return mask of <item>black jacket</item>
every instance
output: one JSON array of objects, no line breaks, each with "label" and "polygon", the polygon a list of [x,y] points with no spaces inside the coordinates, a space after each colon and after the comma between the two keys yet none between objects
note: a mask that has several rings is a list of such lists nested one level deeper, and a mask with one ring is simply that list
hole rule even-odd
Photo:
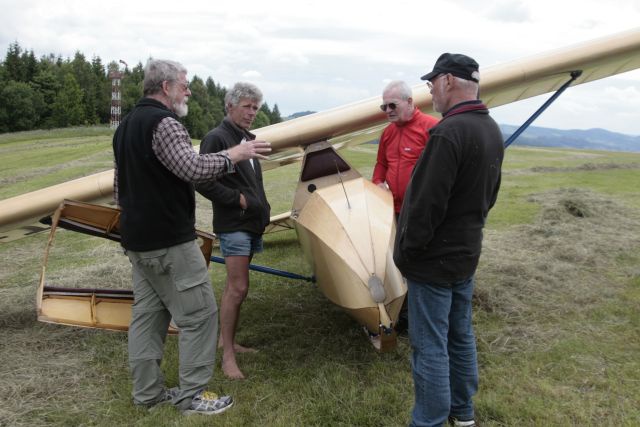
[{"label": "black jacket", "polygon": [[118,174],[118,202],[121,208],[120,225],[121,243],[124,248],[136,251],[146,251],[169,247],[195,239],[195,192],[192,184],[183,181],[163,166],[152,151],[152,134],[158,123],[165,117],[178,118],[160,102],[150,98],[142,98],[123,120],[115,132],[113,139],[113,148]]},{"label": "black jacket", "polygon": [[480,255],[482,242],[482,232],[488,212],[496,201],[501,179],[501,168],[504,151],[502,133],[484,105],[478,101],[459,104],[445,114],[441,122],[431,130],[429,141],[413,172],[399,217],[394,250],[394,261],[404,276],[414,281],[441,284],[446,284],[470,278],[475,272]]},{"label": "black jacket", "polygon": [[[214,213],[213,218],[213,229],[215,233],[243,231],[262,234],[270,219],[270,206],[266,198],[264,189],[260,162],[256,159],[251,166],[249,159],[235,164],[235,172],[228,174],[214,182],[209,182],[197,185],[196,190],[205,197],[212,201]],[[228,149],[240,143],[243,139],[250,140],[255,139],[255,135],[238,127],[226,117],[219,126],[209,132],[202,141],[200,147],[200,154],[213,153]],[[245,211],[240,206],[240,193],[244,195],[248,206]]]}]

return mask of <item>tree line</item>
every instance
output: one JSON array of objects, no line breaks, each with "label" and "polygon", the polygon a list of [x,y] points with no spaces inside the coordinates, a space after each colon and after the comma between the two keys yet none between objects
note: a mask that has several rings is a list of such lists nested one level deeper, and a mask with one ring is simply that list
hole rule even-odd
[{"label": "tree line", "polygon": [[[108,73],[118,69],[118,62],[112,61],[105,66],[100,57],[94,56],[90,61],[78,50],[72,59],[52,54],[45,55],[37,59],[33,50],[23,50],[17,41],[9,45],[4,61],[0,63],[0,133],[39,129],[47,129],[73,126],[105,124],[111,121],[111,81]],[[209,76],[206,81],[194,75],[190,82],[189,114],[182,120],[193,138],[201,138],[212,128],[218,125],[224,117],[224,97],[227,90]],[[130,111],[142,95],[144,65],[140,62],[131,69],[125,67],[121,83],[121,104],[123,117]],[[257,128],[283,121],[276,103],[271,110],[265,101],[252,126]]]}]

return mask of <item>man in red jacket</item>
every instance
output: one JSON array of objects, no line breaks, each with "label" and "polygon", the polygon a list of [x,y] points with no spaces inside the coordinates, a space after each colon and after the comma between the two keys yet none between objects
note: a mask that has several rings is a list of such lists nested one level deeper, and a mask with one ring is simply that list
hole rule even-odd
[{"label": "man in red jacket", "polygon": [[386,114],[390,123],[384,130],[380,138],[376,164],[373,173],[372,182],[392,192],[394,202],[394,208],[396,215],[400,212],[404,195],[414,167],[429,138],[429,130],[438,123],[437,119],[423,113],[413,105],[412,90],[404,81],[391,81],[383,91],[383,103],[380,107]]},{"label": "man in red jacket", "polygon": [[[390,123],[384,130],[380,138],[376,163],[373,174],[372,182],[385,189],[391,191],[394,201],[394,211],[397,218],[401,208],[405,192],[414,167],[426,145],[429,135],[429,130],[438,123],[437,119],[421,112],[413,103],[411,88],[403,81],[391,81],[383,91],[383,104],[379,107],[386,113]],[[405,332],[408,325],[407,304],[405,299],[395,328],[398,333]]]}]

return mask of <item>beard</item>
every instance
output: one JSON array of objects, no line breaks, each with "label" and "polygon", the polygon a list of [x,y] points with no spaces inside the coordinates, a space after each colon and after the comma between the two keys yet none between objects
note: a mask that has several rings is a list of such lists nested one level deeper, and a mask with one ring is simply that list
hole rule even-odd
[{"label": "beard", "polygon": [[174,113],[180,118],[185,117],[188,113],[188,107],[187,103],[188,97],[186,96],[182,97],[181,101],[178,101],[180,95],[174,90],[169,93],[169,100],[171,103],[171,108]]},{"label": "beard", "polygon": [[186,99],[183,99],[182,102],[173,101],[172,104],[173,111],[175,112],[177,116],[181,118],[186,116],[188,113],[188,106],[186,102]]}]

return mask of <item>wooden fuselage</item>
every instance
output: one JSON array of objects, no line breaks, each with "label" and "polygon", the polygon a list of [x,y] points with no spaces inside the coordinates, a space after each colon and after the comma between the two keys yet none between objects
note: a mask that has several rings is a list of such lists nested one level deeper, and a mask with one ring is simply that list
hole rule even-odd
[{"label": "wooden fuselage", "polygon": [[292,211],[296,231],[305,256],[313,269],[319,288],[330,301],[342,308],[373,335],[391,334],[407,291],[406,286],[392,259],[395,223],[392,195],[362,177],[339,156],[328,143],[317,143],[307,148]]}]

